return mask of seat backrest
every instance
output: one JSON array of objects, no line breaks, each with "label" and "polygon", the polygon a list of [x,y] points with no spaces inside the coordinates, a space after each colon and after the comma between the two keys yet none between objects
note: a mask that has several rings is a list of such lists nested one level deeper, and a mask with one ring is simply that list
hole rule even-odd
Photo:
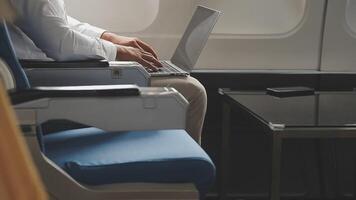
[{"label": "seat backrest", "polygon": [[15,80],[15,89],[18,90],[22,90],[30,88],[30,85],[26,75],[19,62],[14,51],[12,44],[6,24],[4,20],[0,20],[0,58],[5,62],[6,62],[9,67],[9,69],[13,76]]}]

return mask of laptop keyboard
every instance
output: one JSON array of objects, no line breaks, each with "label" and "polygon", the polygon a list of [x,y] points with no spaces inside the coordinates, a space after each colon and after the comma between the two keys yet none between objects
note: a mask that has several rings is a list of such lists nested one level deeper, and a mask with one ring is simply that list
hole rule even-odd
[{"label": "laptop keyboard", "polygon": [[148,70],[149,73],[162,74],[166,74],[166,73],[170,74],[175,73],[180,73],[182,72],[178,70],[167,63],[163,61],[161,61],[161,63],[163,67],[159,68],[161,70],[156,72],[151,72]]}]

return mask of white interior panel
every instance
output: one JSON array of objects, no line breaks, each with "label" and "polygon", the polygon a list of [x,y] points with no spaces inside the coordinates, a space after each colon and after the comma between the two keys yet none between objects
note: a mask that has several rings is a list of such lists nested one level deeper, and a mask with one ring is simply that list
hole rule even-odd
[{"label": "white interior panel", "polygon": [[356,72],[356,0],[329,0],[329,2],[327,14],[323,49],[322,64],[321,70],[325,71],[335,71]]},{"label": "white interior panel", "polygon": [[354,34],[356,33],[356,1],[354,0],[349,0],[347,1],[346,10],[346,18],[347,24]]},{"label": "white interior panel", "polygon": [[159,0],[89,0],[64,0],[66,4],[66,8],[68,13],[74,17],[81,21],[88,22],[91,24],[96,25],[108,30],[124,32],[138,32],[143,30],[152,24],[152,22],[156,19],[159,9]]},{"label": "white interior panel", "polygon": [[[275,35],[284,34],[295,28],[301,21],[304,15],[305,11],[306,0],[267,0],[269,1],[253,0],[205,0],[205,4],[210,7],[213,7],[224,12],[220,20],[217,24],[214,33],[224,34],[263,35]],[[237,10],[236,8],[242,8]]]},{"label": "white interior panel", "polygon": [[[104,0],[100,1],[88,0],[84,1],[76,0],[66,0],[69,14],[117,33],[139,37],[152,45],[158,52],[162,59],[169,59],[172,55],[184,30],[190,19],[197,5],[200,4],[221,10],[224,13],[214,30],[212,35],[197,64],[197,68],[204,69],[298,69],[315,70],[319,68],[320,42],[323,12],[325,0],[202,0]],[[113,2],[108,6],[102,6],[103,2]],[[93,15],[93,9],[97,13]]]}]

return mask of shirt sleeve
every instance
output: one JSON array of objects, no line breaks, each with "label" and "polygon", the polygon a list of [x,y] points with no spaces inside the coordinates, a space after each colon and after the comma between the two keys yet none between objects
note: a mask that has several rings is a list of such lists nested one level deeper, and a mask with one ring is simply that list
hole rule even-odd
[{"label": "shirt sleeve", "polygon": [[31,38],[36,45],[38,47],[50,57],[59,61],[95,59],[105,59],[111,61],[116,59],[117,46],[110,42],[103,40],[98,37],[93,37],[85,34],[71,27],[68,22],[67,15],[65,11],[65,6],[63,0],[12,0],[12,3],[19,15],[17,22],[18,27],[22,29],[23,32]]},{"label": "shirt sleeve", "polygon": [[68,23],[70,27],[79,32],[88,36],[96,38],[100,38],[105,31],[106,33],[106,30],[89,24],[87,23],[80,22],[80,21],[70,16],[67,16]]}]

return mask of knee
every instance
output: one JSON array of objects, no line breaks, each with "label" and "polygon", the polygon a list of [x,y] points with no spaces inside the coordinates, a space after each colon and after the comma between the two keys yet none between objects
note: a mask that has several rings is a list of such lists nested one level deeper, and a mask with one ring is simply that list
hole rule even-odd
[{"label": "knee", "polygon": [[197,80],[196,79],[191,77],[189,83],[189,88],[190,88],[192,93],[192,97],[191,101],[198,101],[204,105],[205,107],[207,103],[207,95],[205,87]]}]

